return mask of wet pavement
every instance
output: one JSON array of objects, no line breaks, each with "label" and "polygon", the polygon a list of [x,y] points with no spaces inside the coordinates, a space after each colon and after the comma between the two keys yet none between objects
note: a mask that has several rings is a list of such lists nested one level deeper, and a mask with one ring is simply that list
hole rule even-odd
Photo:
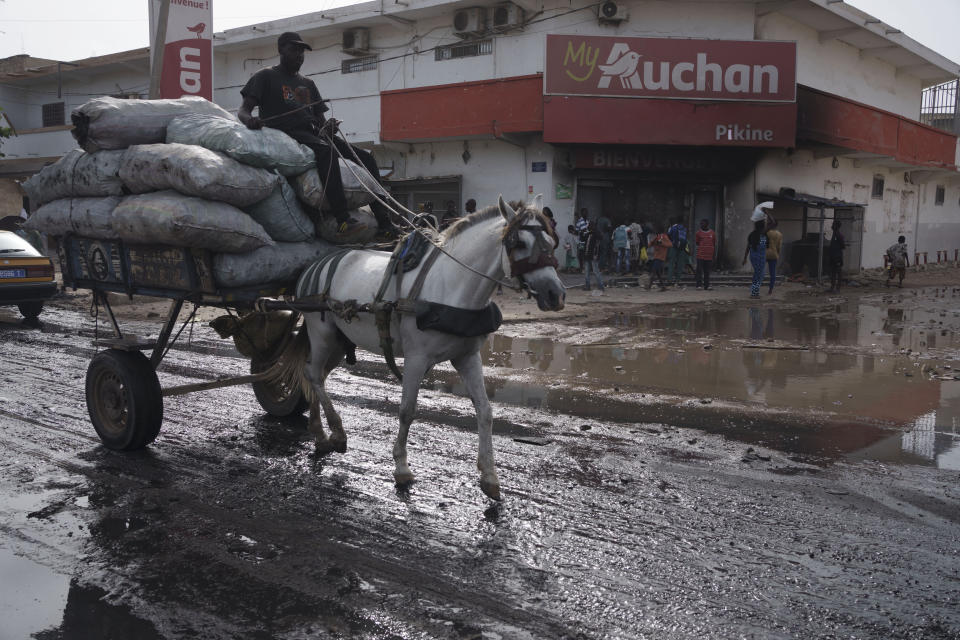
[{"label": "wet pavement", "polygon": [[[11,310],[0,308],[0,598],[0,639],[150,638],[690,638],[771,637],[960,638],[960,428],[960,387],[955,332],[960,330],[960,293],[943,286],[812,301],[629,306],[598,321],[553,323],[540,314],[505,326],[484,348],[488,393],[495,405],[494,446],[505,500],[492,503],[477,489],[475,415],[449,367],[438,367],[423,385],[419,417],[411,429],[410,461],[419,481],[404,492],[393,487],[391,453],[399,393],[381,361],[364,354],[355,368],[334,372],[329,385],[350,437],[348,454],[316,459],[304,418],[278,420],[265,415],[247,386],[164,399],[164,427],[153,447],[123,455],[101,448],[86,413],[83,382],[92,349],[93,321],[71,310],[49,309],[39,327],[26,326]],[[158,371],[164,387],[246,373],[250,364],[203,324],[195,324]],[[146,336],[159,327],[156,320],[123,323]]]}]

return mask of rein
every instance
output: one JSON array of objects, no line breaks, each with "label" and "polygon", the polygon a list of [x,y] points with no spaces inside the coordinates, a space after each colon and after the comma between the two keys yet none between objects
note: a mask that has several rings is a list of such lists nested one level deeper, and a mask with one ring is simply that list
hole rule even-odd
[{"label": "rein", "polygon": [[[395,206],[384,200],[365,185],[356,171],[350,164],[345,164],[364,190],[379,203],[384,206],[404,221],[411,231],[422,236],[440,252],[465,269],[500,286],[519,292],[537,293],[520,277],[524,274],[544,266],[558,267],[558,260],[551,255],[552,260],[538,259],[534,266],[514,267],[518,263],[508,254],[511,270],[511,277],[520,280],[520,285],[516,285],[511,282],[492,277],[481,272],[452,255],[408,218],[404,213],[408,214],[415,219],[424,219],[424,215],[410,211],[387,193],[387,197]],[[554,239],[556,247],[558,244],[556,234],[548,222],[544,227],[538,227],[531,225],[524,225],[518,228],[535,231],[547,231]],[[530,259],[539,254],[542,239],[538,237],[535,247]],[[363,167],[362,163],[348,143],[348,147],[351,151],[352,161]],[[331,140],[331,146],[341,159],[348,160],[339,149]],[[507,238],[504,238],[504,245],[510,253],[519,243],[507,248]]]}]

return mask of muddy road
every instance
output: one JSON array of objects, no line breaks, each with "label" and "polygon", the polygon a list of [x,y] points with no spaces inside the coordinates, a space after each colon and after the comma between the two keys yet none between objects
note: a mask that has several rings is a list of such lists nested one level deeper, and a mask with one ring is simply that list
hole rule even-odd
[{"label": "muddy road", "polygon": [[[494,443],[504,500],[488,501],[477,487],[475,417],[449,369],[439,368],[426,380],[409,442],[410,464],[419,481],[405,492],[394,488],[391,449],[400,390],[380,361],[362,354],[356,367],[335,371],[328,386],[350,436],[348,453],[317,459],[304,419],[278,420],[265,415],[248,386],[165,398],[163,428],[153,447],[124,455],[101,448],[85,410],[84,375],[92,355],[93,320],[66,303],[45,311],[41,326],[26,326],[10,308],[0,311],[0,639],[175,638],[939,638],[960,638],[960,453],[956,425],[960,382],[953,379],[957,299],[944,288],[835,301],[809,300],[744,307],[741,299],[688,306],[624,307],[580,318],[575,295],[567,321],[549,323],[537,314],[509,323],[487,344],[488,391],[495,404]],[[169,353],[158,372],[164,387],[245,374],[250,364],[203,323],[195,323]],[[125,330],[155,336],[160,319],[124,319]]]}]

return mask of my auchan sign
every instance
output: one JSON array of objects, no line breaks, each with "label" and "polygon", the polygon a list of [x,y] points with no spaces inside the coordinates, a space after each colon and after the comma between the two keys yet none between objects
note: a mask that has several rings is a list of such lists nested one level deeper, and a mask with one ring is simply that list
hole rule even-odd
[{"label": "my auchan sign", "polygon": [[796,97],[796,44],[791,42],[737,41],[667,38],[641,38],[569,35],[547,35],[545,95],[567,95],[765,102],[794,102]]}]

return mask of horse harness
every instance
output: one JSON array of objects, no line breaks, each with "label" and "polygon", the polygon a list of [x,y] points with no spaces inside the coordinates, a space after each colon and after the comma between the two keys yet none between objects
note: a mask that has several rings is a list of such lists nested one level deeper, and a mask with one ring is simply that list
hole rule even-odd
[{"label": "horse harness", "polygon": [[[330,311],[348,323],[364,311],[373,312],[384,357],[388,366],[398,380],[402,381],[402,375],[396,363],[393,348],[394,340],[389,331],[393,312],[415,315],[419,330],[432,329],[464,337],[474,337],[495,332],[502,322],[502,314],[494,302],[479,310],[464,309],[418,299],[429,271],[444,251],[421,234],[414,232],[405,237],[393,251],[373,302],[368,305],[359,305],[356,300],[337,301],[330,298],[329,293],[334,275],[341,261],[352,249],[346,249],[330,254],[308,267],[298,285],[296,296],[312,302],[324,303]],[[546,266],[558,267],[558,262],[543,235],[544,230],[556,240],[556,235],[548,221],[541,225],[525,224],[509,228],[503,238],[503,244],[508,253],[511,275],[520,281],[522,289],[530,290],[523,277],[527,273]],[[519,235],[520,230],[533,232],[536,238],[529,257],[523,260],[515,260],[511,255],[512,251],[522,245]],[[403,274],[416,268],[422,261],[422,266],[406,297],[401,297]],[[395,282],[396,301],[383,300],[391,279]],[[320,294],[303,295],[316,290],[322,270],[329,265]],[[341,332],[341,340],[348,340]],[[355,347],[350,342],[348,351]]]}]

